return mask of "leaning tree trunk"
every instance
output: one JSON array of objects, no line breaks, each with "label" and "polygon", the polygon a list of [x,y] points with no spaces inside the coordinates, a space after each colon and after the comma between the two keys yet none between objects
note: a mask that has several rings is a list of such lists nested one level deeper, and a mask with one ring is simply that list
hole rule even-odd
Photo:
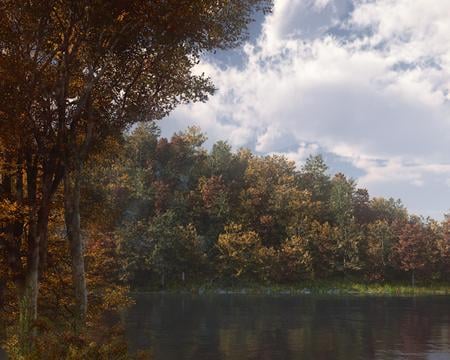
[{"label": "leaning tree trunk", "polygon": [[64,180],[64,203],[66,230],[70,249],[72,273],[72,279],[74,288],[75,306],[75,328],[77,332],[84,326],[87,312],[87,304],[88,306],[85,272],[83,244],[80,225],[80,190],[81,170],[81,166],[77,166],[71,171],[67,168]]}]

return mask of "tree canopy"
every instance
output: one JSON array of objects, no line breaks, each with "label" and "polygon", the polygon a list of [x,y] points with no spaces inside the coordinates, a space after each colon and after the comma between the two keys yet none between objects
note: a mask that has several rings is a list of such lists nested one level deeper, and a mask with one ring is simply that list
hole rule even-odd
[{"label": "tree canopy", "polygon": [[145,0],[126,1],[108,0],[85,1],[53,0],[48,1],[0,0],[0,7],[0,139],[1,179],[0,196],[2,215],[0,245],[2,263],[17,289],[20,316],[18,330],[21,354],[28,353],[35,342],[37,331],[39,286],[49,270],[49,226],[59,206],[63,209],[65,235],[68,241],[75,302],[74,307],[75,329],[79,334],[86,324],[88,306],[84,246],[80,218],[82,171],[89,156],[100,151],[136,122],[158,120],[166,115],[178,104],[193,101],[205,101],[214,91],[214,86],[205,74],[197,74],[194,69],[205,52],[237,46],[246,38],[246,28],[256,11],[270,11],[271,0],[208,1],[176,0],[151,1]]}]

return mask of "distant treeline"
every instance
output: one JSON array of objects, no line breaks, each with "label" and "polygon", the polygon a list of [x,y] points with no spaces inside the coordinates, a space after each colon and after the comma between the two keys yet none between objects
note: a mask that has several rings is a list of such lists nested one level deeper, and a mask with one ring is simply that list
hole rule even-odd
[{"label": "distant treeline", "polygon": [[450,216],[442,222],[409,214],[399,199],[370,198],[367,189],[357,187],[356,181],[340,173],[331,176],[321,155],[310,156],[300,168],[282,156],[257,156],[245,148],[234,152],[226,142],[218,141],[209,152],[203,147],[206,137],[196,127],[176,134],[169,140],[160,136],[156,125],[141,125],[118,141],[109,143],[109,151],[98,153],[86,168],[82,190],[82,221],[114,237],[122,278],[134,286],[164,285],[192,281],[217,281],[231,283],[240,280],[261,282],[294,283],[303,280],[350,276],[371,281],[416,279],[425,281],[450,279]]}]

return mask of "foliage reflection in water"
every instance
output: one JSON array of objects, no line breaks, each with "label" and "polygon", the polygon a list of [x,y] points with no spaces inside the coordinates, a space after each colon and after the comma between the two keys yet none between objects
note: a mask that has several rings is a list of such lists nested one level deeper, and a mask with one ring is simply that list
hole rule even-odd
[{"label": "foliage reflection in water", "polygon": [[135,306],[128,311],[125,318],[127,336],[131,351],[147,349],[154,359],[298,359],[429,359],[433,360],[450,359],[450,297],[355,297],[217,294],[211,295],[160,294],[137,295]]}]

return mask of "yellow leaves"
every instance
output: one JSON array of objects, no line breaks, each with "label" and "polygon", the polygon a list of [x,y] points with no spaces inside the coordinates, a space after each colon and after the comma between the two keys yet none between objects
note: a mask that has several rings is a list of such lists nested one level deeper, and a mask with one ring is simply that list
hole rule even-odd
[{"label": "yellow leaves", "polygon": [[257,233],[253,231],[244,231],[241,225],[237,224],[229,224],[226,228],[224,233],[220,235],[217,244],[217,248],[219,251],[220,268],[223,274],[237,278],[242,277],[257,277],[263,280],[268,280],[276,267],[278,257],[278,253],[274,248],[263,246],[261,239]]},{"label": "yellow leaves", "polygon": [[25,216],[29,211],[29,207],[22,205],[15,201],[11,201],[7,199],[2,199],[4,200],[0,200],[0,227],[5,227],[9,224],[13,222],[19,221],[23,221]]},{"label": "yellow leaves", "polygon": [[122,11],[124,12],[120,12],[122,13],[118,15],[116,19],[119,23],[123,22],[129,13],[126,11]]},{"label": "yellow leaves", "polygon": [[19,339],[17,334],[16,334],[9,336],[6,340],[2,345],[3,349],[5,350],[11,359],[20,360],[25,360],[25,359],[20,353],[19,348],[20,350],[19,343]]},{"label": "yellow leaves", "polygon": [[128,297],[129,290],[127,287],[119,286],[112,286],[105,289],[103,293],[102,300],[102,305],[101,305],[103,309],[108,311],[121,310],[129,306],[133,303],[132,299]]},{"label": "yellow leaves", "polygon": [[219,234],[218,243],[219,250],[232,253],[236,249],[244,250],[245,249],[250,249],[261,245],[261,240],[256,232],[252,231],[242,231],[242,225],[233,223],[225,227],[225,233],[220,235]]},{"label": "yellow leaves", "polygon": [[[270,280],[275,281],[286,280],[293,281],[303,278],[308,278],[312,276],[313,272],[313,256],[311,240],[308,238],[300,236],[293,236],[285,240],[279,248],[264,246],[258,234],[252,231],[244,231],[241,225],[233,224],[226,228],[226,233],[219,235],[218,247],[220,252],[220,269],[224,275],[235,277],[258,279],[264,281]],[[331,229],[326,225],[315,230],[318,232],[324,232],[324,236],[329,236]]]},{"label": "yellow leaves", "polygon": [[220,254],[219,257],[222,262],[222,271],[235,277],[239,277],[245,274],[251,273],[255,269],[258,258],[258,251],[262,245],[259,237],[254,231],[243,231],[241,225],[237,224],[230,224],[225,229],[225,233],[220,234],[216,245]]},{"label": "yellow leaves", "polygon": [[280,250],[280,256],[282,260],[283,274],[290,280],[294,280],[304,276],[312,271],[313,256],[309,250],[308,240],[300,236],[293,236],[284,242]]}]

